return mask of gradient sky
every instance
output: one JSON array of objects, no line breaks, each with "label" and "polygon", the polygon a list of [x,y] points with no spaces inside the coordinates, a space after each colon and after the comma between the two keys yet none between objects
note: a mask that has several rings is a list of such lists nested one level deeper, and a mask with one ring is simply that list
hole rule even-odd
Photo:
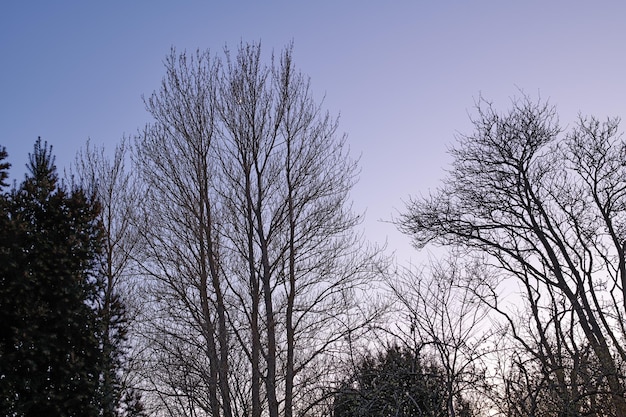
[{"label": "gradient sky", "polygon": [[0,145],[6,146],[12,166],[11,179],[22,180],[27,156],[39,135],[53,145],[59,169],[67,168],[87,139],[111,149],[123,135],[132,135],[150,120],[141,98],[158,88],[164,73],[163,60],[172,46],[180,50],[208,49],[219,54],[226,44],[234,51],[239,43],[261,41],[266,56],[293,41],[295,66],[310,77],[315,95],[332,114],[340,114],[340,130],[347,133],[353,155],[361,157],[361,175],[352,195],[355,211],[365,211],[364,233],[370,241],[381,243],[387,239],[389,251],[396,251],[400,261],[419,257],[393,225],[379,221],[390,219],[411,195],[426,193],[437,186],[449,161],[446,151],[458,132],[471,133],[469,118],[478,95],[494,101],[497,108],[507,110],[511,99],[522,91],[556,105],[563,126],[571,125],[579,113],[605,117],[626,115],[626,3],[619,1],[422,1],[201,1],[197,0],[55,1],[4,0],[0,6]]}]

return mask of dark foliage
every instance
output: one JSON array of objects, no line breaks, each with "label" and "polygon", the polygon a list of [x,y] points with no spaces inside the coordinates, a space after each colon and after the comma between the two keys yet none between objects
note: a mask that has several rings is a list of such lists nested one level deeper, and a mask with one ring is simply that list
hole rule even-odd
[{"label": "dark foliage", "polygon": [[[100,386],[100,393],[102,400],[102,417],[114,417],[120,415],[119,410],[128,399],[124,397],[124,388],[119,371],[123,366],[124,348],[127,342],[127,322],[125,306],[118,294],[110,291],[106,284],[101,298],[102,302],[98,310],[98,314],[102,336],[101,340],[102,356]],[[132,401],[138,400],[133,396]],[[136,415],[131,413],[126,415]]]},{"label": "dark foliage", "polygon": [[[100,401],[98,389],[102,360],[100,344],[100,329],[96,306],[99,284],[92,272],[101,247],[101,228],[97,220],[99,206],[79,189],[68,190],[59,180],[50,147],[37,139],[28,166],[29,172],[20,186],[1,196],[0,217],[0,415],[12,416],[99,416]],[[7,178],[3,170],[1,179]]]},{"label": "dark foliage", "polygon": [[[359,365],[353,377],[344,382],[334,399],[333,412],[334,417],[348,417],[365,416],[372,417],[395,416],[419,416],[440,417],[447,416],[446,392],[442,370],[435,365],[424,363],[418,354],[410,350],[392,346],[380,354],[367,356]],[[472,416],[467,402],[461,402],[459,416]]]},{"label": "dark foliage", "polygon": [[0,187],[6,187],[8,184],[4,181],[8,178],[8,174],[7,170],[10,168],[10,164],[7,162],[3,162],[8,156],[7,152],[5,147],[0,147]]}]

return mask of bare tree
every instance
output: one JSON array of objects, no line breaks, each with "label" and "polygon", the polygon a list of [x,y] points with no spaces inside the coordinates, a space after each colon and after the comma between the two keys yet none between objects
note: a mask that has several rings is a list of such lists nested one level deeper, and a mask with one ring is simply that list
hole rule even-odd
[{"label": "bare tree", "polygon": [[489,315],[490,310],[482,301],[488,294],[482,293],[482,289],[475,284],[475,276],[480,274],[481,264],[474,262],[465,262],[459,257],[452,257],[448,259],[431,262],[428,268],[419,272],[408,270],[387,280],[393,298],[399,302],[398,315],[407,317],[406,322],[398,320],[395,334],[407,346],[415,350],[418,354],[431,359],[441,368],[442,385],[445,389],[447,415],[451,417],[458,415],[457,404],[464,404],[471,391],[478,392],[485,383],[485,357],[494,352],[488,343],[493,335],[490,324]]},{"label": "bare tree", "polygon": [[[605,416],[610,415],[605,404],[610,403],[609,389],[597,359],[581,331],[576,315],[562,296],[549,289],[533,286],[531,281],[520,287],[518,294],[510,294],[515,300],[514,307],[495,294],[482,299],[483,303],[490,306],[503,320],[493,323],[495,332],[500,335],[495,356],[490,358],[496,372],[492,374],[492,383],[484,393],[491,398],[494,409],[499,409],[505,416],[550,416],[573,415]],[[498,287],[493,279],[480,284],[485,289]],[[491,269],[487,264],[484,269]]]},{"label": "bare tree", "polygon": [[144,274],[149,278],[151,299],[150,322],[144,333],[148,341],[146,377],[152,384],[165,409],[174,408],[169,414],[195,415],[197,409],[214,416],[232,416],[228,372],[228,331],[226,324],[224,292],[226,284],[219,263],[217,232],[220,207],[213,199],[215,171],[211,147],[214,129],[213,92],[214,65],[208,53],[198,53],[189,60],[184,56],[179,60],[173,50],[166,62],[167,72],[159,92],[146,99],[146,106],[156,120],[137,137],[134,155],[136,167],[146,189],[146,198],[140,202],[144,215],[151,223],[142,232],[146,243],[145,260],[142,264]]},{"label": "bare tree", "polygon": [[338,123],[313,102],[307,78],[294,70],[290,46],[268,65],[262,64],[260,44],[241,45],[234,56],[227,49],[223,59],[201,51],[192,56],[172,52],[165,63],[167,73],[160,90],[145,100],[155,122],[144,129],[136,143],[136,162],[149,192],[143,206],[153,225],[144,232],[150,249],[144,272],[153,279],[154,331],[155,373],[154,389],[170,404],[181,401],[174,412],[184,414],[274,416],[310,415],[324,402],[324,384],[332,379],[334,359],[349,336],[362,331],[375,314],[368,314],[361,302],[381,266],[376,251],[366,251],[355,229],[361,218],[351,213],[347,195],[354,183],[357,165],[349,156],[344,136],[337,136]]},{"label": "bare tree", "polygon": [[99,218],[104,230],[103,255],[100,262],[98,271],[102,284],[99,311],[102,327],[102,347],[106,361],[101,381],[103,395],[105,399],[103,416],[119,415],[120,410],[126,410],[126,415],[141,411],[140,397],[132,380],[133,364],[132,344],[129,340],[129,329],[135,324],[133,318],[136,317],[141,307],[137,302],[135,283],[136,269],[136,258],[140,251],[140,240],[137,233],[136,202],[140,197],[140,191],[136,177],[128,170],[129,156],[128,140],[124,138],[115,148],[111,159],[103,147],[95,147],[88,141],[85,147],[78,152],[74,163],[72,180],[78,182],[81,188],[92,194],[102,207]]},{"label": "bare tree", "polygon": [[617,133],[618,120],[610,119],[602,123],[593,118],[581,118],[577,126],[568,134],[563,136],[553,107],[524,97],[514,101],[512,110],[504,114],[497,113],[490,103],[480,100],[477,106],[478,116],[473,122],[476,130],[473,134],[459,137],[459,143],[450,151],[455,160],[444,185],[432,195],[413,199],[400,222],[403,231],[413,236],[416,246],[422,246],[430,242],[461,247],[487,256],[488,261],[504,276],[516,278],[530,307],[543,360],[557,363],[560,352],[552,343],[546,330],[553,322],[543,320],[563,320],[553,327],[554,333],[563,332],[562,342],[572,335],[575,345],[580,347],[580,336],[588,344],[597,362],[610,394],[610,407],[616,415],[626,415],[622,362],[626,358],[624,348],[624,262],[625,166],[623,162],[624,143]]}]

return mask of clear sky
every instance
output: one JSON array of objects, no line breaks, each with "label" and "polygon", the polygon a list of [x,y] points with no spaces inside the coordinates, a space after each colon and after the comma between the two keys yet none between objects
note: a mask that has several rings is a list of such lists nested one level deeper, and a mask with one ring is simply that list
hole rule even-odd
[{"label": "clear sky", "polygon": [[202,1],[196,0],[54,1],[4,0],[0,5],[0,145],[6,146],[13,167],[11,179],[21,180],[27,156],[38,135],[53,145],[59,169],[67,168],[87,139],[111,149],[123,135],[132,135],[150,119],[140,98],[158,88],[164,72],[162,62],[172,45],[180,50],[208,49],[219,54],[226,44],[234,50],[240,42],[260,41],[267,55],[293,41],[295,65],[310,78],[318,101],[325,97],[325,109],[341,115],[340,130],[347,133],[353,154],[361,156],[361,178],[352,195],[356,211],[366,211],[365,236],[376,243],[388,240],[389,249],[397,251],[399,260],[417,257],[392,224],[381,223],[403,208],[407,198],[436,187],[449,161],[446,151],[458,132],[471,133],[469,118],[476,98],[481,94],[505,111],[520,89],[535,97],[539,95],[557,106],[563,126],[571,125],[579,112],[600,117],[626,116],[626,1],[465,1],[425,0],[403,1],[326,0],[308,1]]}]

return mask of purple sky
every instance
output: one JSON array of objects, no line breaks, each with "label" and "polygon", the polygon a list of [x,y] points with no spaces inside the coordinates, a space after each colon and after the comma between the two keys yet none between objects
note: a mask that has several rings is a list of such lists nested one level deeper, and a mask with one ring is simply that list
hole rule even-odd
[{"label": "purple sky", "polygon": [[225,44],[235,50],[239,42],[261,41],[266,55],[294,40],[295,65],[310,77],[318,101],[325,95],[325,107],[334,114],[341,113],[340,129],[348,134],[353,155],[361,155],[362,174],[353,194],[355,210],[366,211],[365,236],[374,242],[387,241],[400,260],[419,257],[392,225],[379,222],[404,208],[403,200],[436,187],[448,162],[446,146],[453,143],[456,132],[471,133],[468,116],[479,93],[495,102],[498,109],[507,110],[510,96],[519,95],[519,88],[534,97],[541,96],[557,106],[563,126],[571,125],[578,113],[606,116],[626,116],[626,3],[577,1],[340,1],[138,1],[7,1],[0,5],[0,144],[8,147],[13,179],[22,180],[26,159],[38,135],[53,145],[59,168],[67,167],[88,137],[111,150],[123,134],[132,135],[149,120],[141,98],[158,88],[164,72],[162,62],[172,45],[181,50],[209,49],[219,54]]}]

